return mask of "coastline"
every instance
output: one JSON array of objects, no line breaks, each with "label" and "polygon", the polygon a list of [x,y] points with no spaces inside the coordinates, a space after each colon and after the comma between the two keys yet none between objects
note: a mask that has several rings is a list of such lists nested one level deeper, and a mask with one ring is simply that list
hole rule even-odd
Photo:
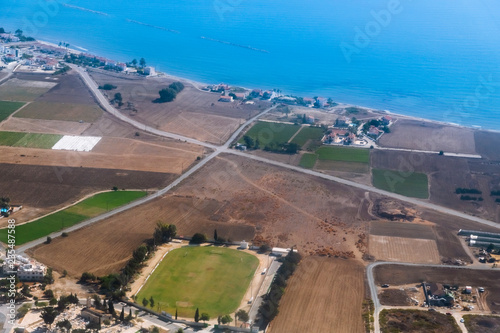
[{"label": "coastline", "polygon": [[[440,121],[393,112],[388,110],[384,110],[362,105],[340,102],[338,103],[344,107],[356,107],[365,109],[369,112],[376,114],[389,115],[396,118],[408,120],[425,122],[445,126],[468,129],[475,131],[482,131],[494,133],[500,133],[500,129],[488,129],[480,127],[461,125],[456,123]],[[193,86],[197,89],[215,83],[206,83],[162,72],[158,72],[162,75],[153,77],[151,78],[160,78],[162,77],[180,81],[191,84]],[[50,46],[59,48],[59,45],[54,43],[42,40],[36,40],[36,42]],[[67,50],[74,54],[81,54],[85,52],[71,48],[71,44]],[[255,88],[250,88],[242,86],[237,86],[250,91]],[[230,85],[232,84],[226,82],[226,84]],[[327,112],[328,108],[323,110]]]}]

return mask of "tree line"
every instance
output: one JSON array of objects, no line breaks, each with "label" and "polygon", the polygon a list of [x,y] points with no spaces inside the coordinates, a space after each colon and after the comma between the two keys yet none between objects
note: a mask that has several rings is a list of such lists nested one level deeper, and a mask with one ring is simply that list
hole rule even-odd
[{"label": "tree line", "polygon": [[158,103],[161,103],[170,102],[174,100],[176,98],[177,94],[181,92],[184,88],[184,86],[182,82],[177,81],[172,83],[171,83],[168,87],[161,90],[159,92],[160,97],[157,99],[152,102]]}]

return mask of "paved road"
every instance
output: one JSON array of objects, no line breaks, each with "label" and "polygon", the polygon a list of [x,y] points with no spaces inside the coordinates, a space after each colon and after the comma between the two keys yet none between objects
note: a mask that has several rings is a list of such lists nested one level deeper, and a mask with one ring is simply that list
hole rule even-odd
[{"label": "paved road", "polygon": [[254,323],[258,313],[258,310],[263,300],[262,296],[266,294],[271,284],[278,269],[281,265],[281,262],[274,260],[273,261],[270,266],[266,272],[266,276],[263,281],[251,306],[249,313],[249,318],[252,323]]},{"label": "paved road", "polygon": [[440,265],[436,264],[430,265],[409,263],[393,262],[375,262],[367,266],[367,277],[368,283],[370,290],[370,294],[374,304],[374,332],[376,333],[380,332],[379,317],[380,311],[383,309],[378,298],[377,289],[373,273],[373,269],[378,266],[383,265],[394,265],[413,266],[422,267],[445,268],[461,269],[476,270],[487,270],[491,271],[492,269],[490,266],[486,265],[482,267],[455,266],[453,265]]},{"label": "paved road", "polygon": [[18,62],[14,62],[9,64],[8,64],[5,70],[8,72],[7,76],[0,80],[0,84],[4,83],[6,81],[12,76],[15,71],[15,70],[21,65],[16,63]]}]

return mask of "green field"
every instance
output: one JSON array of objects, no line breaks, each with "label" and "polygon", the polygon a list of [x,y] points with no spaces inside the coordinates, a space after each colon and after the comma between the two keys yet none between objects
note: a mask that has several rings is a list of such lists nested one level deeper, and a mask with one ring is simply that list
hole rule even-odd
[{"label": "green field", "polygon": [[200,313],[206,312],[213,318],[236,311],[253,277],[259,262],[256,257],[247,253],[231,249],[208,246],[209,247],[183,247],[172,251],[167,255],[148,280],[137,296],[137,302],[142,304],[143,298],[149,299],[152,295],[156,304],[160,304],[162,310],[173,315],[177,308],[179,317],[193,318],[196,308],[199,308]]},{"label": "green field", "polygon": [[50,87],[44,88],[40,87],[20,86],[22,85],[11,84],[9,80],[0,87],[0,100],[11,101],[21,101],[26,102],[33,101],[40,96],[50,90]]},{"label": "green field", "polygon": [[320,170],[335,171],[346,172],[351,173],[366,174],[370,172],[370,168],[369,164],[356,162],[332,161],[334,160],[320,160],[315,164],[315,169]]},{"label": "green field", "polygon": [[[17,246],[32,241],[76,224],[90,218],[123,205],[139,198],[143,197],[148,193],[141,191],[114,191],[110,192],[106,192],[95,195],[61,211],[52,214],[29,223],[17,226],[15,236]],[[7,243],[7,229],[0,229],[0,241]]]},{"label": "green field", "polygon": [[50,134],[31,133],[13,132],[8,132],[2,131],[0,134],[0,146],[8,146],[19,147],[34,148],[51,149],[62,137],[62,135]]},{"label": "green field", "polygon": [[426,174],[413,172],[415,173],[408,174],[401,172],[391,170],[379,169],[372,169],[373,185],[377,188],[400,194],[405,196],[425,199],[428,198],[428,179]]},{"label": "green field", "polygon": [[315,127],[303,127],[297,135],[293,138],[291,142],[296,143],[302,146],[306,144],[308,140],[321,140],[323,136],[325,131],[321,128]]},{"label": "green field", "polygon": [[[288,142],[293,135],[300,129],[300,125],[295,125],[279,123],[269,122],[257,122],[245,135],[251,137],[254,141],[258,139],[261,147],[263,147],[272,143],[280,144]],[[244,144],[243,138],[239,140],[239,143]]]},{"label": "green field", "polygon": [[25,104],[26,103],[21,102],[1,101],[0,102],[0,122],[6,119],[7,118],[13,113]]},{"label": "green field", "polygon": [[315,166],[317,158],[317,155],[315,154],[310,153],[306,153],[304,154],[303,154],[299,163],[300,166],[306,168],[311,169]]},{"label": "green field", "polygon": [[336,161],[353,162],[364,163],[368,164],[370,160],[370,152],[368,149],[356,148],[352,148],[337,146],[323,146],[318,148],[316,152],[318,155],[320,160],[329,160]]},{"label": "green field", "polygon": [[80,120],[89,123],[96,121],[102,114],[101,110],[98,106],[94,105],[63,103],[33,102],[14,115],[15,117],[24,118],[36,119],[53,120],[72,121],[76,122]]}]

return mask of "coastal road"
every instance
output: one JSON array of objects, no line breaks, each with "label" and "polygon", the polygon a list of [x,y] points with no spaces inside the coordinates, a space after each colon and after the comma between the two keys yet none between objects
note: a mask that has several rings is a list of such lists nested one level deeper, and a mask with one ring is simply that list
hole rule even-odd
[{"label": "coastal road", "polygon": [[382,310],[382,306],[378,298],[377,288],[375,282],[373,271],[374,268],[381,265],[391,265],[414,266],[421,267],[444,268],[460,269],[477,270],[486,270],[490,271],[493,269],[488,265],[480,267],[457,266],[451,265],[444,265],[432,264],[428,265],[424,264],[404,263],[400,262],[376,262],[368,265],[366,270],[368,284],[370,289],[370,294],[374,304],[374,332],[376,333],[380,332],[379,317],[380,311]]}]

